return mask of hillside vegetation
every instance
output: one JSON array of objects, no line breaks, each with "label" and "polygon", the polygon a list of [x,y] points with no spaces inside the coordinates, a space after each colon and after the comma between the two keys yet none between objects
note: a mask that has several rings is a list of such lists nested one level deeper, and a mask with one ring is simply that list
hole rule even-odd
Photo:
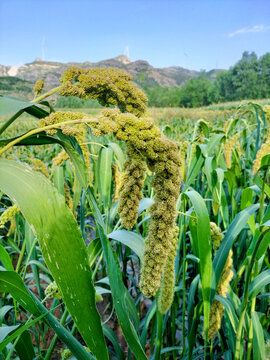
[{"label": "hillside vegetation", "polygon": [[[259,58],[253,53],[244,52],[242,58],[232,67],[228,71],[214,70],[207,72],[203,71],[199,72],[189,70],[178,67],[173,67],[161,69],[155,69],[151,65],[144,61],[131,62],[127,57],[122,56],[97,63],[83,63],[83,69],[96,67],[98,68],[111,67],[123,69],[130,73],[133,77],[133,79],[144,91],[148,98],[148,106],[153,107],[185,107],[189,108],[205,106],[216,103],[249,99],[257,99],[270,98],[270,52]],[[45,79],[45,89],[48,90],[58,83],[58,79],[69,64],[53,63],[43,61],[39,59],[37,61],[25,65],[17,70],[17,76],[21,77],[26,80],[21,80],[17,77],[4,76],[0,77],[0,94],[5,95],[11,95],[31,99],[31,86],[33,86],[35,81],[42,77]],[[64,108],[77,108],[98,107],[97,102],[91,100],[83,101],[75,97],[58,97],[54,99],[57,100],[57,106]],[[0,69],[0,73],[8,73],[8,69]]]}]

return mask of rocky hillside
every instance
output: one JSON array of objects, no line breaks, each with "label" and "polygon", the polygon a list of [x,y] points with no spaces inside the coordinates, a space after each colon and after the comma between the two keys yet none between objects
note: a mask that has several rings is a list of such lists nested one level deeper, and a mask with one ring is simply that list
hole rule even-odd
[{"label": "rocky hillside", "polygon": [[[13,66],[6,66],[0,65],[0,76],[4,77],[9,76],[15,77],[32,83],[44,76],[45,80],[46,88],[50,88],[58,84],[58,80],[64,70],[73,65],[85,68],[92,68],[96,67],[100,68],[113,67],[125,70],[134,76],[134,81],[143,87],[153,87],[155,86],[170,87],[176,86],[181,87],[190,79],[199,75],[199,72],[190,70],[176,66],[164,68],[155,68],[146,61],[141,60],[131,61],[126,55],[121,55],[117,57],[95,63],[88,62],[80,63],[69,62],[71,63],[65,63],[46,61],[36,58],[34,62],[23,65],[19,67]],[[217,73],[221,70],[212,70],[205,74],[210,78],[215,78]]]}]

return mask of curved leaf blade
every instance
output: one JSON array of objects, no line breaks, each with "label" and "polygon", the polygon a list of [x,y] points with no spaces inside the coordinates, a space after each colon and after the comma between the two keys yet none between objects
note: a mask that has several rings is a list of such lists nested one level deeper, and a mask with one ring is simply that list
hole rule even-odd
[{"label": "curved leaf blade", "polygon": [[210,293],[211,283],[212,261],[212,256],[211,254],[212,248],[210,240],[210,223],[207,208],[203,199],[199,193],[195,191],[187,191],[184,195],[188,197],[191,201],[195,211],[197,219],[197,236],[195,240],[198,243],[194,246],[198,249],[200,261],[199,265],[202,284],[203,305],[204,311],[204,319],[205,333],[207,334],[208,330],[210,309]]},{"label": "curved leaf blade", "polygon": [[50,182],[42,175],[30,170],[24,165],[5,159],[0,159],[0,189],[17,203],[24,216],[32,228],[39,242],[46,263],[60,289],[67,307],[85,341],[97,359],[107,359],[108,355],[100,320],[100,317],[97,311],[95,301],[95,292],[92,280],[92,274],[89,265],[87,251],[81,234],[72,213],[66,205],[64,197],[60,195]]},{"label": "curved leaf blade", "polygon": [[127,246],[131,248],[139,257],[141,261],[142,261],[144,249],[144,241],[143,237],[134,232],[125,230],[117,230],[107,235],[110,238],[114,240],[118,241]]},{"label": "curved leaf blade", "polygon": [[238,213],[237,215],[229,226],[223,240],[215,257],[213,261],[213,273],[211,290],[212,292],[212,297],[214,297],[219,280],[230,250],[233,244],[233,243],[237,236],[246,225],[249,219],[255,212],[259,208],[259,204],[255,204],[257,205],[252,205]]}]

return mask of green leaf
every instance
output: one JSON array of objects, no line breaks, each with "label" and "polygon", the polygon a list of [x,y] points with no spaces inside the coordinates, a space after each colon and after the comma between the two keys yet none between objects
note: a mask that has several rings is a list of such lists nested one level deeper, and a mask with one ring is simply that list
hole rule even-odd
[{"label": "green leaf", "polygon": [[127,246],[131,248],[139,257],[142,262],[144,250],[144,240],[142,236],[134,232],[125,230],[117,230],[107,235],[110,238],[114,240],[118,241]]},{"label": "green leaf", "polygon": [[[40,297],[43,297],[44,292],[40,284],[39,270],[38,267],[40,267],[45,273],[49,271],[48,270],[42,263],[37,261],[38,258],[37,253],[36,247],[34,244],[36,243],[36,239],[27,221],[25,221],[24,234],[24,236],[26,244],[26,250],[29,260],[28,265],[31,265],[31,267],[33,275],[38,291]],[[29,257],[30,254],[30,259]],[[27,268],[27,263],[26,266]]]},{"label": "green leaf", "polygon": [[98,286],[95,286],[95,288],[96,292],[100,295],[104,294],[108,294],[112,292],[111,291],[102,287]]},{"label": "green leaf", "polygon": [[225,264],[230,250],[237,236],[246,225],[248,220],[258,209],[260,205],[256,204],[257,205],[252,205],[238,213],[232,222],[229,226],[223,240],[213,261],[213,271],[211,291],[211,297],[214,298],[219,280]]},{"label": "green leaf", "polygon": [[51,310],[44,313],[39,316],[34,320],[30,321],[32,322],[27,322],[22,326],[21,326],[15,330],[12,334],[3,341],[0,344],[0,352],[5,347],[11,342],[19,336],[21,336],[23,333],[24,332],[31,327],[40,320],[45,317],[48,313],[53,311],[53,309],[51,309]]},{"label": "green leaf", "polygon": [[255,259],[258,260],[265,254],[266,254],[268,248],[270,244],[270,231],[269,231],[265,233],[257,251]]},{"label": "green leaf", "polygon": [[8,114],[17,112],[20,110],[33,106],[33,103],[20,99],[15,98],[11,97],[5,96],[0,95],[0,116],[3,116]]},{"label": "green leaf", "polygon": [[265,357],[264,334],[263,329],[258,316],[257,312],[251,312],[251,316],[253,328],[253,334],[254,332],[253,339],[253,358],[257,360],[264,360],[267,358]]},{"label": "green leaf", "polygon": [[[262,190],[263,185],[263,181],[260,176],[257,175],[259,174],[256,174],[253,180],[254,184],[255,184]],[[264,183],[264,191],[267,197],[270,198],[270,186],[266,183]]]},{"label": "green leaf", "polygon": [[129,317],[129,312],[127,311],[127,307],[128,303],[126,298],[131,296],[130,295],[124,285],[122,279],[121,271],[118,262],[111,246],[103,231],[102,227],[97,223],[98,230],[102,244],[107,266],[110,283],[114,304],[116,311],[119,323],[122,330],[125,338],[134,355],[137,360],[148,360],[139,341],[139,338]]},{"label": "green leaf", "polygon": [[8,270],[13,271],[14,269],[10,258],[8,253],[4,247],[4,246],[0,244],[0,259],[4,267]]},{"label": "green leaf", "polygon": [[208,185],[211,191],[213,186],[212,181],[213,183],[212,176],[213,167],[212,163],[214,158],[212,157],[207,157],[205,160],[204,168],[204,172],[206,176]]},{"label": "green leaf", "polygon": [[227,313],[228,317],[229,318],[233,329],[235,333],[236,334],[238,326],[238,319],[233,306],[229,299],[223,297],[219,295],[216,295],[215,298],[217,300],[223,305]]},{"label": "green leaf", "polygon": [[[78,341],[72,336],[70,332],[65,329],[57,320],[42,304],[26,287],[20,277],[16,272],[12,271],[0,271],[0,291],[10,293],[15,300],[28,311],[35,316],[39,316],[35,321],[42,318],[55,332],[58,336],[68,347],[76,357],[80,360],[85,360],[94,359],[90,355]],[[22,330],[23,331],[29,327],[26,325]],[[5,346],[5,344],[0,344],[1,349],[1,345]]]},{"label": "green leaf", "polygon": [[252,300],[266,285],[270,283],[270,269],[264,271],[254,278],[249,287],[249,299]]},{"label": "green leaf", "polygon": [[89,262],[91,268],[94,264],[96,259],[100,254],[102,250],[102,246],[100,240],[101,239],[95,239],[91,241],[87,248],[88,255],[89,257]]},{"label": "green leaf", "polygon": [[195,296],[198,286],[200,280],[200,276],[201,275],[197,274],[191,283],[189,292],[188,297],[188,308],[187,306],[188,314],[188,327],[189,331],[191,330],[194,312],[195,300]]},{"label": "green leaf", "polygon": [[1,96],[0,94],[0,117],[8,114],[15,113],[15,114],[1,125],[0,130],[0,134],[2,134],[8,126],[9,126],[25,111],[31,115],[39,119],[46,117],[49,113],[41,108],[40,108],[32,103],[19,99],[11,97]]},{"label": "green leaf", "polygon": [[204,150],[203,148],[203,153],[205,157],[213,155],[216,151],[217,146],[220,145],[220,144],[225,137],[224,134],[216,134],[212,136],[210,140],[207,144],[205,148]]},{"label": "green leaf", "polygon": [[102,148],[100,152],[99,160],[99,179],[100,191],[102,198],[105,211],[107,213],[108,209],[110,205],[111,199],[112,170],[113,152],[111,148]]},{"label": "green leaf", "polygon": [[142,320],[141,323],[142,326],[143,324],[143,329],[141,333],[140,341],[143,347],[145,348],[146,343],[147,339],[147,335],[149,328],[150,323],[152,319],[156,313],[157,309],[156,305],[156,301],[154,300],[149,308],[148,312]]},{"label": "green leaf", "polygon": [[119,162],[120,168],[119,170],[122,171],[124,166],[125,159],[125,155],[123,151],[120,146],[116,143],[109,143],[108,146],[112,148],[113,151]]},{"label": "green leaf", "polygon": [[190,191],[183,194],[191,200],[197,219],[197,237],[194,238],[193,241],[198,241],[194,248],[198,249],[198,256],[200,260],[199,266],[202,285],[203,304],[204,312],[204,325],[205,333],[208,333],[209,318],[210,310],[210,295],[211,281],[212,263],[211,256],[212,246],[210,240],[210,224],[208,212],[205,203],[203,199],[198,192],[194,191]]},{"label": "green leaf", "polygon": [[38,309],[27,289],[25,287],[22,280],[16,272],[12,271],[0,271],[0,291],[2,292],[6,292],[11,293],[14,298],[21,304],[21,306],[30,312],[30,313],[35,315],[39,313]]},{"label": "green leaf", "polygon": [[29,331],[24,331],[21,335],[15,347],[17,355],[19,356],[20,360],[33,360],[35,356],[34,348],[33,346],[31,337]]},{"label": "green leaf", "polygon": [[[189,328],[188,341],[189,346],[188,349],[188,360],[194,360],[195,358],[193,355],[193,349],[196,339],[196,335],[197,329],[199,325],[200,321],[200,316],[202,312],[203,304],[203,303],[201,300],[196,306],[194,310],[194,313],[192,325],[190,329]],[[201,353],[200,356],[201,358]]]},{"label": "green leaf", "polygon": [[52,171],[53,177],[53,183],[56,188],[60,194],[64,196],[65,195],[64,184],[65,179],[64,176],[64,171],[63,167],[59,166],[54,166],[53,169],[53,173]]},{"label": "green leaf", "polygon": [[201,151],[199,147],[196,148],[196,153],[194,154],[190,164],[189,169],[188,167],[187,179],[184,185],[184,188],[187,189],[189,185],[193,182],[201,170],[204,160]]},{"label": "green leaf", "polygon": [[81,156],[80,155],[74,148],[71,144],[69,136],[62,134],[62,132],[58,130],[57,135],[58,139],[59,138],[58,142],[59,142],[68,154],[75,168],[76,175],[82,187],[86,190],[89,184],[89,177],[87,168],[83,161]]},{"label": "green leaf", "polygon": [[115,334],[110,327],[105,324],[103,326],[103,330],[105,335],[110,341],[113,345],[115,351],[117,355],[119,360],[125,360],[125,357],[124,352],[119,344],[118,340]]},{"label": "green leaf", "polygon": [[[61,142],[56,138],[52,136],[47,136],[45,132],[40,132],[39,134],[35,134],[28,137],[18,142],[15,146],[35,145],[42,145],[58,143],[61,144]],[[10,142],[22,136],[20,135],[9,139],[1,139],[0,141],[0,145],[1,147],[6,145]],[[25,133],[21,135],[24,135],[27,133]]]},{"label": "green leaf", "polygon": [[[249,206],[251,206],[253,202],[253,189],[251,188],[246,188],[242,191],[241,198],[241,210],[243,210]],[[254,235],[255,231],[255,220],[254,215],[250,217],[248,221],[248,224],[251,230],[253,235]]]},{"label": "green leaf", "polygon": [[67,307],[85,341],[97,359],[108,359],[107,350],[101,326],[100,317],[97,311],[95,301],[95,292],[88,260],[87,250],[77,224],[72,213],[66,205],[64,198],[43,175],[30,170],[25,165],[6,160],[0,159],[0,188],[17,203],[22,213],[32,228],[40,244],[43,256],[47,265],[60,289]]},{"label": "green leaf", "polygon": [[0,309],[0,324],[2,323],[4,318],[8,311],[10,311],[13,307],[14,306],[6,305],[4,307],[3,305]]},{"label": "green leaf", "polygon": [[2,325],[0,328],[0,343],[4,342],[3,341],[8,335],[10,333],[19,327],[19,325],[10,326]]},{"label": "green leaf", "polygon": [[147,209],[152,205],[154,204],[154,200],[150,198],[143,198],[140,202],[139,204],[138,215],[142,213],[143,211]]},{"label": "green leaf", "polygon": [[[48,115],[49,115],[49,113],[31,102],[21,99],[13,97],[0,95],[0,117],[6,115],[19,112],[21,110],[23,110],[36,117],[40,119]],[[41,104],[48,106],[46,102],[41,102]]]}]

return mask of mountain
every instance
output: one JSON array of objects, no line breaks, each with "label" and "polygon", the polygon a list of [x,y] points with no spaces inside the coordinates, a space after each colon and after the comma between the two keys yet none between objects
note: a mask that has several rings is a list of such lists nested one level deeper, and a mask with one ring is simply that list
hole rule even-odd
[{"label": "mountain", "polygon": [[[175,66],[163,68],[155,68],[146,61],[142,60],[132,61],[125,55],[120,55],[120,56],[94,63],[90,62],[77,63],[73,62],[65,63],[51,61],[47,61],[37,58],[32,63],[28,63],[21,66],[6,66],[0,65],[0,90],[2,94],[3,86],[1,86],[4,76],[5,78],[4,84],[8,82],[7,77],[14,77],[26,81],[25,86],[29,86],[37,81],[42,76],[45,80],[46,88],[49,89],[59,84],[59,78],[66,69],[71,66],[77,66],[85,69],[90,68],[103,68],[112,67],[125,70],[133,76],[133,80],[142,87],[156,87],[154,86],[171,87],[176,86],[181,87],[190,79],[198,76],[200,72],[186,69],[182,67]],[[214,79],[220,70],[215,69],[205,73],[208,78]]]}]

